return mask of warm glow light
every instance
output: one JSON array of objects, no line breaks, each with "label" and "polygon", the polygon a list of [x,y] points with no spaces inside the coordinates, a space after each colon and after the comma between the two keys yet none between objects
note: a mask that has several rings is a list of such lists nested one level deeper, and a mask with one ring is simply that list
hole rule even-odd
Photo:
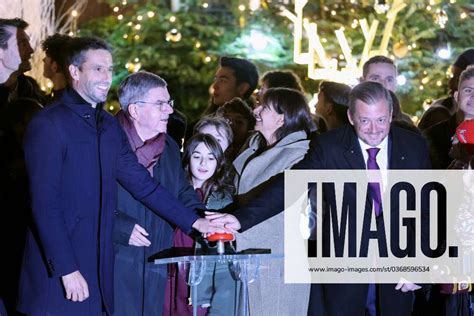
[{"label": "warm glow light", "polygon": [[139,62],[139,58],[135,58],[134,61],[135,63]]},{"label": "warm glow light", "polygon": [[429,82],[429,78],[428,77],[424,77],[423,79],[422,77],[421,83],[425,85],[426,84]]},{"label": "warm glow light", "polygon": [[117,6],[113,8],[114,13],[115,12],[118,12],[119,10],[119,6],[118,8]]},{"label": "warm glow light", "polygon": [[76,10],[72,10],[71,13],[71,14],[73,17],[77,17],[78,16],[78,12]]},{"label": "warm glow light", "polygon": [[139,40],[140,38],[140,36],[138,34],[134,36],[135,41],[136,40]]},{"label": "warm glow light", "polygon": [[136,24],[135,27],[136,30],[140,30],[141,29],[141,25],[140,24]]},{"label": "warm glow light", "polygon": [[205,64],[206,63],[209,63],[211,61],[211,57],[210,56],[206,56],[204,59]]},{"label": "warm glow light", "polygon": [[424,86],[422,85],[420,85],[419,88],[419,90],[424,90]]},{"label": "warm glow light", "polygon": [[119,14],[117,18],[119,19],[117,20],[122,20],[123,19],[123,15],[121,14],[120,15]]},{"label": "warm glow light", "polygon": [[197,48],[200,48],[201,46],[201,44],[198,40],[195,44],[196,49]]},{"label": "warm glow light", "polygon": [[202,4],[203,8],[208,8],[209,4],[208,6],[208,3],[204,3]]},{"label": "warm glow light", "polygon": [[129,38],[128,37],[128,34],[124,34],[123,37],[125,39]]},{"label": "warm glow light", "polygon": [[149,18],[153,18],[155,15],[156,14],[152,11],[148,11],[147,14],[147,15]]},{"label": "warm glow light", "polygon": [[243,4],[239,5],[238,9],[242,12],[243,10],[244,12],[246,8],[245,5],[241,5]]},{"label": "warm glow light", "polygon": [[143,20],[143,16],[142,15],[138,15],[137,18],[138,21],[142,21]]},{"label": "warm glow light", "polygon": [[176,17],[175,16],[171,16],[169,19],[170,22],[174,23],[176,21]]},{"label": "warm glow light", "polygon": [[467,14],[464,12],[463,11],[460,15],[461,20],[462,19],[466,19],[467,18]]},{"label": "warm glow light", "polygon": [[[316,80],[329,80],[351,84],[355,84],[362,73],[362,65],[366,62],[368,58],[374,55],[390,56],[388,49],[390,39],[392,35],[397,14],[407,6],[407,0],[396,0],[384,2],[386,8],[383,13],[386,15],[387,20],[384,24],[382,37],[380,41],[376,40],[377,30],[379,22],[376,18],[369,24],[366,19],[348,21],[350,26],[355,29],[359,24],[365,40],[363,51],[359,59],[352,55],[352,49],[344,33],[344,28],[340,27],[336,31],[337,43],[339,47],[339,52],[327,53],[325,49],[328,39],[321,36],[318,32],[318,23],[309,21],[310,19],[304,17],[303,10],[309,0],[294,0],[294,13],[284,8],[281,14],[293,22],[293,37],[294,43],[293,58],[295,63],[308,65],[308,78]],[[322,9],[333,16],[337,16],[338,7],[331,8],[327,5],[323,5]],[[376,42],[380,42],[379,46],[376,50],[372,48]],[[307,37],[308,45],[303,45],[303,40]],[[340,54],[346,62],[337,60],[342,60]],[[352,7],[350,12],[354,11]],[[338,58],[330,58],[334,56]]]},{"label": "warm glow light", "polygon": [[436,83],[436,84],[438,87],[442,86],[442,83],[439,79]]}]

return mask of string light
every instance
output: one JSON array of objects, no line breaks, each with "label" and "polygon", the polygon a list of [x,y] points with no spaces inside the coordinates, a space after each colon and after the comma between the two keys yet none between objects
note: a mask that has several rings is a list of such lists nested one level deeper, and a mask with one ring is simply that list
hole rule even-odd
[{"label": "string light", "polygon": [[401,86],[406,84],[407,80],[405,76],[403,75],[398,75],[397,78],[397,84]]},{"label": "string light", "polygon": [[135,27],[136,30],[140,30],[141,29],[141,25],[140,24],[136,24]]},{"label": "string light", "polygon": [[171,16],[169,19],[170,22],[174,23],[176,21],[176,17],[175,16]]},{"label": "string light", "polygon": [[165,37],[166,41],[178,42],[182,39],[182,35],[178,30],[174,28],[175,29],[173,29],[166,33]]},{"label": "string light", "polygon": [[241,12],[245,11],[246,8],[245,5],[242,4],[238,6],[239,11],[241,11]]},{"label": "string light", "polygon": [[136,40],[139,40],[140,38],[140,36],[138,34],[134,36],[135,41]]},{"label": "string light", "polygon": [[137,18],[138,21],[142,21],[143,20],[143,16],[142,15],[138,15]]},{"label": "string light", "polygon": [[336,15],[336,11],[334,10],[332,10],[331,13],[332,16],[335,16]]},{"label": "string light", "polygon": [[71,13],[71,14],[73,17],[77,17],[78,16],[78,12],[76,10],[72,10]]},{"label": "string light", "polygon": [[128,37],[128,34],[124,34],[123,37],[125,39],[129,38]]},{"label": "string light", "polygon": [[117,18],[118,20],[122,20],[123,19],[123,15],[121,14],[117,16]]},{"label": "string light", "polygon": [[155,15],[156,14],[152,11],[148,11],[147,14],[147,15],[149,18],[153,18]]},{"label": "string light", "polygon": [[196,41],[195,46],[195,48],[200,48],[201,47],[201,43],[198,41]]},{"label": "string light", "polygon": [[467,18],[467,14],[464,12],[463,11],[460,15],[461,20],[462,19],[466,19]]},{"label": "string light", "polygon": [[383,14],[387,12],[388,11],[390,7],[386,2],[385,0],[376,0],[376,2],[374,6],[375,11],[379,14]]},{"label": "string light", "polygon": [[425,85],[426,84],[429,82],[429,78],[428,77],[424,77],[421,81],[421,83]]},{"label": "string light", "polygon": [[440,87],[442,86],[442,83],[439,79],[436,83],[437,86]]},{"label": "string light", "polygon": [[435,22],[440,26],[440,28],[444,29],[448,21],[448,17],[447,12],[441,9],[437,9],[435,18]]},{"label": "string light", "polygon": [[211,57],[210,56],[206,56],[204,59],[205,64],[206,63],[209,63],[211,61]]},{"label": "string light", "polygon": [[114,13],[115,12],[118,12],[119,10],[119,6],[118,8],[117,6],[113,8]]},{"label": "string light", "polygon": [[419,88],[419,90],[424,90],[424,86],[422,85],[420,85]]},{"label": "string light", "polygon": [[203,8],[207,9],[209,5],[208,3],[204,3],[202,4]]}]

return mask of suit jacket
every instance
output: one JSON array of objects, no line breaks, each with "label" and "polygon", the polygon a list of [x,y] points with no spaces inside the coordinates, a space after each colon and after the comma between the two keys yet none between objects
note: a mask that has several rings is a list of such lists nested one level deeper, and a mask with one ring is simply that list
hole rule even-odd
[{"label": "suit jacket", "polygon": [[[112,237],[117,198],[117,181],[131,192],[136,199],[141,201],[159,215],[188,232],[198,216],[191,210],[185,207],[151,177],[147,170],[139,164],[118,121],[101,108],[100,103],[95,110],[72,89],[68,89],[50,106],[42,110],[29,124],[25,140],[25,159],[30,182],[33,223],[28,232],[20,282],[19,309],[22,313],[40,315],[102,315],[102,305],[110,315],[113,311],[113,268],[114,258]],[[61,277],[77,270],[81,272],[88,284],[90,297],[82,303],[69,301],[65,298]]]},{"label": "suit jacket", "polygon": [[432,166],[435,169],[445,169],[449,166],[453,159],[449,155],[450,150],[452,146],[452,142],[451,139],[455,133],[458,125],[458,118],[456,114],[453,114],[450,118],[444,121],[438,123],[428,128],[423,133],[428,142],[429,147]]},{"label": "suit jacket", "polygon": [[[304,159],[292,169],[365,169],[365,163],[357,137],[352,126],[347,125],[338,129],[328,132],[313,140],[310,149]],[[364,315],[368,284],[313,284],[312,288],[308,315]],[[426,169],[430,167],[428,149],[425,140],[419,135],[392,125],[389,135],[388,161],[389,169]],[[247,229],[284,209],[283,175],[280,175],[274,185],[270,186],[244,208],[240,208],[233,214],[240,220],[243,230]],[[378,287],[378,295],[382,316],[391,315],[409,315],[414,297],[412,293],[403,293],[394,290],[395,285],[389,284],[383,284]]]}]

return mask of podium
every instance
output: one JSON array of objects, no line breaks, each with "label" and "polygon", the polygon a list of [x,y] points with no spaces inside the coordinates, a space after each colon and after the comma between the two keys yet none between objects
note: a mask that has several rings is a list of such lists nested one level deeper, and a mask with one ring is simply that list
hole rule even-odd
[{"label": "podium", "polygon": [[235,253],[237,254],[207,255],[183,256],[159,259],[154,259],[154,264],[166,264],[177,263],[180,271],[183,269],[189,271],[188,284],[191,288],[191,297],[193,304],[193,315],[196,316],[198,307],[197,300],[197,287],[203,279],[208,264],[219,263],[228,263],[230,268],[230,272],[237,281],[241,281],[242,286],[241,291],[240,311],[239,315],[244,316],[248,316],[248,285],[258,279],[260,268],[266,261],[283,258],[283,254],[257,253]]}]

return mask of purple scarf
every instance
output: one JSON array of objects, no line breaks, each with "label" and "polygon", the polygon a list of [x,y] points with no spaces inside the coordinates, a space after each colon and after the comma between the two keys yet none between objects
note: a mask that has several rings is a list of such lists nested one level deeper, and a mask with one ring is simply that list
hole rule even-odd
[{"label": "purple scarf", "polygon": [[163,152],[165,147],[166,134],[164,133],[159,134],[155,137],[144,142],[139,136],[131,120],[127,117],[123,111],[119,111],[116,116],[125,133],[127,136],[132,149],[138,158],[138,162],[142,165],[153,175],[153,167]]}]

